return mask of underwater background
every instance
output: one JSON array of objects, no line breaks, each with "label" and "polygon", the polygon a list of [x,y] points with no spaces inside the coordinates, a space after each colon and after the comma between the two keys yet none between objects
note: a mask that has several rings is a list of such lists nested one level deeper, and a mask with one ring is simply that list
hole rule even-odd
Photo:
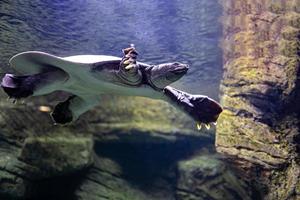
[{"label": "underwater background", "polygon": [[1,79],[5,73],[15,73],[7,62],[14,54],[31,50],[42,51],[59,56],[66,56],[86,54],[98,54],[122,56],[121,50],[134,43],[139,54],[138,60],[150,64],[179,61],[190,65],[189,73],[172,85],[187,92],[206,95],[220,101],[224,108],[216,128],[198,131],[193,120],[166,103],[145,98],[114,96],[106,95],[100,105],[84,114],[73,124],[66,126],[53,126],[47,108],[53,109],[58,102],[67,98],[69,94],[58,92],[45,96],[27,98],[23,104],[13,104],[6,100],[6,94],[0,90],[0,199],[63,199],[86,200],[159,200],[260,199],[300,199],[300,160],[299,107],[300,19],[300,0],[189,0],[185,1],[175,0],[160,1],[156,0],[114,0],[110,1],[94,0],[85,1],[81,0],[0,0],[0,66]]}]

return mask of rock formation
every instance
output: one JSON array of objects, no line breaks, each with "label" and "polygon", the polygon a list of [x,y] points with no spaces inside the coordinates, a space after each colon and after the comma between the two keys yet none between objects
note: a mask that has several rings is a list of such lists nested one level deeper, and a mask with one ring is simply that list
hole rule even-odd
[{"label": "rock formation", "polygon": [[261,195],[266,199],[300,199],[300,167],[299,163],[300,149],[300,135],[299,131],[300,117],[300,108],[299,104],[300,98],[300,12],[300,2],[296,0],[266,0],[262,1],[252,0],[227,0],[222,2],[224,9],[223,23],[224,27],[224,39],[222,45],[224,52],[224,73],[221,85],[221,101],[225,109],[219,120],[219,124],[217,130],[216,145],[219,152],[230,155],[235,166],[248,175],[248,181],[255,183],[262,183]]}]

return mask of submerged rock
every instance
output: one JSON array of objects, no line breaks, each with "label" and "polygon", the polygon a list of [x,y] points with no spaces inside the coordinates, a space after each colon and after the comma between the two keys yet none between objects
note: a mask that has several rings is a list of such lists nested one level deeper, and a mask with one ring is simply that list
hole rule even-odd
[{"label": "submerged rock", "polygon": [[26,195],[26,181],[23,177],[23,174],[22,170],[18,169],[19,166],[20,168],[24,165],[18,161],[15,156],[7,153],[3,153],[1,154],[0,165],[0,198],[7,199],[21,199],[25,197]]},{"label": "submerged rock", "polygon": [[79,186],[75,193],[77,198],[81,200],[90,199],[116,199],[125,200],[129,199],[134,200],[172,200],[176,199],[176,186],[178,179],[176,174],[177,168],[177,163],[182,159],[190,155],[201,153],[213,153],[209,144],[212,138],[207,137],[179,134],[172,137],[168,136],[164,136],[160,133],[140,132],[135,131],[131,133],[121,133],[115,134],[115,137],[96,137],[95,148],[95,164],[86,174],[82,182]]},{"label": "submerged rock", "polygon": [[[14,147],[14,145],[6,146],[6,149],[2,139],[1,145],[0,174],[0,199],[18,199],[33,198],[40,195],[40,193],[51,194],[52,190],[48,193],[46,189],[40,189],[40,187],[45,187],[44,185],[48,183],[47,179],[57,179],[61,182],[64,178],[58,178],[70,175],[77,174],[90,166],[93,162],[93,143],[91,137],[71,137],[55,136],[51,138],[47,137],[30,137],[25,140],[24,146],[20,147]],[[73,180],[65,178],[65,182],[69,182],[67,180]],[[55,191],[60,191],[59,186]],[[59,181],[56,186],[56,187],[60,185]],[[70,182],[70,186],[75,183]]]},{"label": "submerged rock", "polygon": [[43,178],[69,174],[79,171],[88,167],[93,163],[93,141],[91,137],[82,137],[76,136],[69,137],[58,136],[54,137],[32,137],[26,138],[20,154],[19,159],[38,170],[31,173],[36,173],[39,179]]},{"label": "submerged rock", "polygon": [[[251,199],[252,195],[252,191],[245,182],[239,179],[234,172],[229,169],[224,162],[220,160],[207,150],[203,149],[205,142],[201,139],[186,135],[184,139],[171,140],[158,138],[151,138],[152,136],[144,136],[147,140],[137,142],[134,135],[128,136],[121,140],[101,141],[96,142],[95,150],[96,152],[96,161],[94,166],[89,170],[75,193],[77,198],[81,200],[89,199],[152,200],[190,200],[213,199],[217,200],[226,199]],[[200,156],[205,153],[207,156]],[[203,146],[200,150],[201,145]]]},{"label": "submerged rock", "polygon": [[247,184],[236,176],[228,167],[225,163],[216,158],[208,156],[198,156],[188,160],[180,161],[178,164],[178,170],[177,193],[177,199],[184,200],[188,199],[191,200],[204,200],[209,199],[213,200],[228,199],[241,199],[245,200],[252,199],[253,194],[251,190]]}]

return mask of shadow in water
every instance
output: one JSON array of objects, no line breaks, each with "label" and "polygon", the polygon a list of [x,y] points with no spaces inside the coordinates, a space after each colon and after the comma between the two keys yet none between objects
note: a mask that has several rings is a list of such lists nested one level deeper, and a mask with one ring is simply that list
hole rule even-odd
[{"label": "shadow in water", "polygon": [[97,156],[111,159],[118,163],[122,170],[122,176],[130,183],[138,186],[142,189],[148,189],[147,186],[155,184],[158,179],[163,179],[169,182],[175,183],[176,173],[176,163],[181,160],[200,152],[213,153],[214,151],[212,138],[189,136],[177,136],[177,140],[157,139],[157,142],[149,135],[144,135],[140,137],[148,138],[136,143],[136,135],[131,136],[126,136],[126,140],[121,138],[116,141],[105,142],[97,141],[95,144],[95,151]]},{"label": "shadow in water", "polygon": [[32,181],[28,182],[25,195],[25,199],[28,200],[41,200],[39,199],[48,200],[77,200],[77,196],[76,198],[75,192],[84,179],[89,170],[90,169],[86,169],[78,172],[66,175],[58,176],[53,177],[35,181]]},{"label": "shadow in water", "polygon": [[[120,178],[131,185],[133,185],[137,188],[146,193],[166,194],[173,197],[176,184],[176,164],[179,160],[184,159],[200,152],[214,152],[212,137],[178,136],[174,140],[162,138],[154,137],[149,134],[145,134],[139,133],[138,135],[134,134],[131,135],[121,136],[116,140],[112,141],[96,141],[94,147],[96,155],[100,158],[107,158],[116,162],[121,167],[122,171],[119,177],[112,177],[118,182]],[[109,187],[111,182],[106,180],[105,175],[94,176],[95,167],[102,170],[95,172],[110,172],[106,164],[106,166],[96,162],[95,166],[80,172],[68,175],[54,177],[32,182],[29,183],[26,192],[27,199],[33,200],[42,199],[48,200],[53,199],[65,199],[74,200],[78,199],[76,192],[81,186],[91,176],[97,179],[100,183],[102,182]],[[116,190],[115,186],[111,186]],[[102,187],[100,185],[96,187]]]}]

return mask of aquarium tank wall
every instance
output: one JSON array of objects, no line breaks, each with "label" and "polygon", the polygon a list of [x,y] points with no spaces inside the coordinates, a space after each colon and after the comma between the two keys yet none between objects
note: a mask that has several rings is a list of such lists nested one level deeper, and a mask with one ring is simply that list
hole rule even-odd
[{"label": "aquarium tank wall", "polygon": [[[162,1],[114,0],[110,1],[94,0],[51,0],[18,0],[14,1],[2,0],[0,4],[0,79],[7,74],[25,75],[11,68],[9,61],[16,54],[27,51],[40,51],[61,57],[80,55],[106,55],[123,57],[122,50],[133,44],[138,52],[137,61],[153,65],[163,63],[178,62],[190,65],[188,73],[170,86],[188,93],[206,95],[219,102],[224,107],[216,125],[198,127],[192,118],[167,102],[150,98],[103,94],[98,105],[80,116],[75,122],[65,125],[55,125],[50,116],[57,104],[65,100],[72,94],[62,91],[40,96],[33,96],[19,100],[8,99],[5,91],[0,89],[0,199],[7,200],[37,199],[60,200],[202,200],[275,199],[292,200],[300,198],[299,129],[299,110],[300,10],[300,0],[214,0]],[[24,68],[30,68],[24,62]]]}]

